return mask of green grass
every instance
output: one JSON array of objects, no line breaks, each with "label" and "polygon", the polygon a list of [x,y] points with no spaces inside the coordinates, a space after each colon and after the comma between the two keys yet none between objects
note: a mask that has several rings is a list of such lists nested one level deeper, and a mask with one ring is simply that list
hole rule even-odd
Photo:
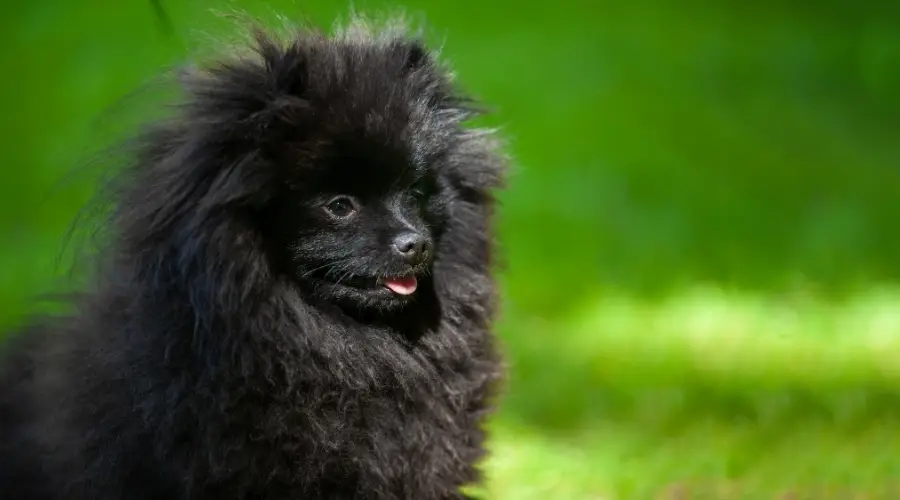
[{"label": "green grass", "polygon": [[676,485],[693,488],[692,496],[671,498],[773,498],[780,492],[792,491],[801,498],[822,498],[829,489],[890,499],[886,487],[900,493],[897,428],[900,418],[900,292],[886,289],[837,304],[802,298],[776,300],[728,293],[709,288],[658,301],[604,297],[566,322],[542,320],[520,312],[502,328],[512,368],[510,392],[494,427],[494,454],[488,464],[490,498],[598,498],[615,499],[648,498]]},{"label": "green grass", "polygon": [[[360,12],[403,9],[429,25],[428,35],[455,68],[463,85],[497,112],[487,123],[501,126],[516,161],[498,223],[504,265],[501,277],[505,306],[499,329],[510,364],[509,389],[493,421],[486,497],[496,499],[777,498],[900,498],[900,443],[895,430],[900,422],[900,240],[900,140],[900,7],[884,2],[764,2],[576,0],[526,5],[515,1],[355,1]],[[0,10],[0,98],[5,126],[0,138],[0,223],[4,237],[0,242],[0,323],[12,322],[28,310],[31,296],[50,287],[63,269],[54,267],[64,231],[93,188],[94,169],[58,181],[95,148],[125,134],[157,104],[152,91],[136,91],[199,45],[233,37],[232,25],[212,11],[245,10],[272,20],[279,13],[328,25],[345,6],[326,1],[230,0],[165,1],[177,32],[174,40],[159,32],[149,1],[123,2],[46,0],[4,3]]]}]

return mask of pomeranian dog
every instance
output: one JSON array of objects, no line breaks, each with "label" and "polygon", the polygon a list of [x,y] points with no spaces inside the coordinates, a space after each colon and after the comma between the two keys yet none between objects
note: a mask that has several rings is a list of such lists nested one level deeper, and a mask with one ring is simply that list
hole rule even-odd
[{"label": "pomeranian dog", "polygon": [[496,302],[492,270],[492,214],[507,162],[491,132],[463,126],[477,112],[446,70],[416,36],[357,22],[333,35],[302,28],[285,40],[258,34],[251,50],[181,74],[184,97],[166,118],[149,125],[139,137],[132,161],[117,176],[105,243],[97,257],[96,273],[63,314],[35,316],[5,342],[0,388],[0,490],[10,500],[65,499],[386,499],[445,500],[466,498],[460,487],[480,482],[479,464],[485,453],[482,425],[492,406],[504,371],[490,331]]}]

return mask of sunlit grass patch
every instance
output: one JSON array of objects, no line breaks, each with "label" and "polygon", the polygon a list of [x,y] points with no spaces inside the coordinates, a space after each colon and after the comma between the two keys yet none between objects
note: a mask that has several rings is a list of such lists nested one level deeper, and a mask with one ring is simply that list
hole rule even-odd
[{"label": "sunlit grass patch", "polygon": [[[514,351],[520,347],[548,350],[563,355],[572,363],[583,363],[604,376],[635,376],[650,381],[658,375],[670,380],[674,374],[708,377],[711,383],[721,375],[731,383],[742,382],[789,384],[794,383],[822,384],[836,382],[900,382],[900,290],[877,290],[837,303],[805,298],[745,296],[713,289],[699,289],[658,301],[609,296],[599,298],[563,324],[556,323],[541,325],[541,318],[529,318],[526,311],[517,311],[518,320],[505,331],[514,336],[509,345]],[[525,335],[518,333],[517,328],[525,328]]]},{"label": "sunlit grass patch", "polygon": [[900,292],[881,289],[837,303],[812,299],[753,297],[708,289],[692,291],[657,302],[608,295],[567,321],[544,320],[518,310],[502,328],[511,365],[510,391],[494,424],[493,455],[487,465],[494,498],[655,498],[699,498],[773,498],[787,491],[800,498],[847,498],[864,493],[864,498],[894,498],[887,493],[893,479],[900,476],[900,440],[896,432],[900,415]]},{"label": "sunlit grass patch", "polygon": [[[615,500],[669,498],[771,499],[784,492],[794,492],[797,498],[857,498],[854,494],[866,494],[869,499],[891,499],[889,492],[900,493],[894,451],[900,443],[894,435],[892,423],[878,424],[853,434],[837,433],[825,426],[800,424],[775,430],[718,421],[701,421],[668,431],[626,423],[601,423],[575,437],[552,437],[539,431],[500,422],[495,426],[492,457],[485,463],[488,480],[482,497],[494,499],[599,499]],[[827,496],[843,492],[845,496]]]}]

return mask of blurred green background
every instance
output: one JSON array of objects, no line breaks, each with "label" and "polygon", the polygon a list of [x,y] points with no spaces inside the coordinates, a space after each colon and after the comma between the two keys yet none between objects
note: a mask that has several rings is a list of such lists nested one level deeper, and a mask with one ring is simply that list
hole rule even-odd
[{"label": "blurred green background", "polygon": [[[429,36],[455,68],[464,87],[496,110],[488,124],[501,127],[517,162],[499,219],[504,307],[498,328],[511,369],[508,391],[492,424],[486,499],[900,498],[900,237],[900,3],[836,1],[560,1],[531,4],[511,1],[357,1],[354,8],[366,14],[402,9],[427,26]],[[0,268],[0,321],[12,324],[27,311],[34,295],[46,291],[66,272],[60,258],[65,233],[97,181],[89,161],[95,149],[125,134],[159,102],[139,90],[193,51],[233,37],[235,24],[222,16],[236,9],[278,24],[278,14],[328,27],[350,4],[321,1],[162,1],[173,28],[168,33],[149,0],[7,0],[0,8],[0,95],[3,116],[0,138]]]}]

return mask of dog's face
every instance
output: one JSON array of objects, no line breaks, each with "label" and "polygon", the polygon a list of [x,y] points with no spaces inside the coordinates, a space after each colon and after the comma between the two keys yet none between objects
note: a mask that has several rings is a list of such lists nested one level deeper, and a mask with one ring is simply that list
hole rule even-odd
[{"label": "dog's face", "polygon": [[[264,155],[278,173],[266,169],[266,178],[276,177],[274,193],[263,202],[267,227],[279,266],[306,292],[324,300],[366,309],[393,310],[418,302],[431,287],[431,267],[440,250],[441,233],[449,219],[449,203],[455,199],[450,164],[460,148],[473,147],[462,139],[462,119],[467,115],[446,74],[436,66],[420,43],[399,41],[362,48],[350,38],[345,42],[309,46],[295,45],[286,51],[265,44],[260,51],[266,61],[262,77],[255,85],[266,90],[258,95],[273,96],[252,117],[268,121],[245,133],[246,137],[263,130],[260,141]],[[240,100],[244,93],[215,90],[226,95],[229,105]],[[246,78],[246,71],[233,78]]]},{"label": "dog's face", "polygon": [[[188,275],[200,282],[215,275],[239,288],[237,293],[214,297],[217,303],[245,301],[255,285],[266,291],[286,285],[304,292],[305,297],[366,310],[365,318],[413,304],[423,306],[384,320],[430,320],[450,296],[465,294],[480,300],[491,288],[482,282],[490,260],[489,218],[494,200],[489,191],[501,185],[503,164],[490,131],[469,129],[464,123],[478,114],[471,100],[454,86],[451,73],[438,64],[420,42],[406,37],[371,36],[358,27],[331,38],[309,32],[286,44],[258,35],[255,52],[181,75],[186,98],[174,117],[155,126],[140,140],[135,168],[127,169],[134,190],[124,193],[127,205],[113,213],[123,251],[143,274],[165,262],[164,270],[178,269],[179,277],[156,281],[179,284]],[[191,293],[217,290],[200,286]]]},{"label": "dog's face", "polygon": [[432,265],[446,206],[437,173],[430,165],[414,160],[403,143],[386,141],[356,133],[328,140],[311,167],[300,169],[296,181],[286,183],[275,217],[281,235],[278,244],[289,271],[302,287],[319,298],[365,308],[392,310],[414,303],[429,285]]}]

